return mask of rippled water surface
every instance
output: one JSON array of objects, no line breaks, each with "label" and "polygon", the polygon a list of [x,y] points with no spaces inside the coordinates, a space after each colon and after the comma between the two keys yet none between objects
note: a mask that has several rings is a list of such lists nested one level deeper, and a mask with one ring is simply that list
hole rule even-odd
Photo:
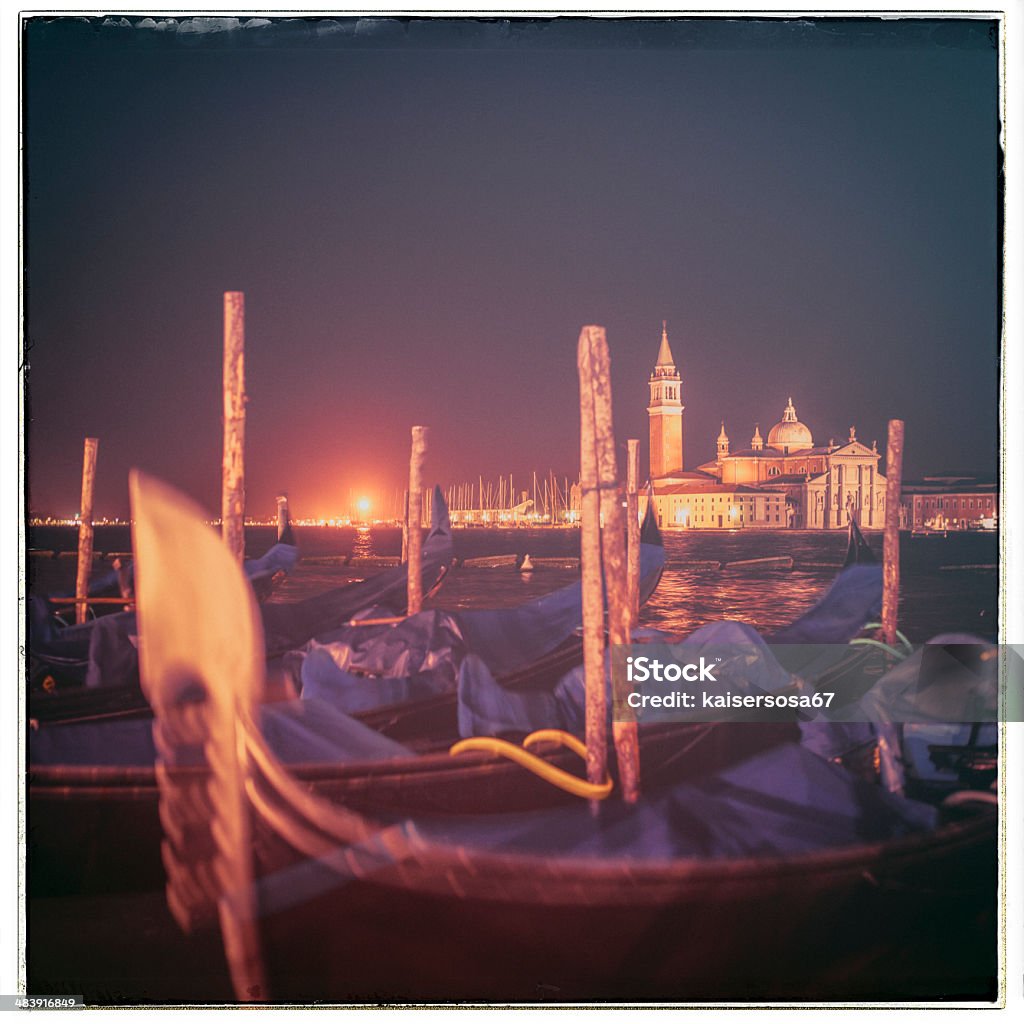
[{"label": "rippled water surface", "polygon": [[[713,531],[666,534],[667,565],[660,586],[642,613],[642,622],[682,634],[715,619],[734,618],[767,632],[791,621],[809,607],[828,586],[845,556],[846,535],[783,531]],[[998,540],[994,534],[963,534],[944,537],[902,538],[900,626],[912,639],[921,641],[944,631],[966,631],[994,639],[997,634],[998,596]],[[301,552],[314,562],[301,563],[277,594],[277,600],[294,600],[377,571],[332,564],[330,558],[352,554],[398,556],[402,542],[398,528],[301,528],[295,531]],[[542,566],[524,577],[511,567],[454,569],[433,604],[442,608],[510,606],[578,579],[575,570]],[[500,554],[530,554],[535,557],[579,557],[578,530],[469,530],[454,531],[456,554],[463,558]],[[74,557],[30,558],[29,587],[40,592],[73,585]],[[793,569],[703,571],[690,563],[705,561],[723,562],[779,555],[793,556]],[[73,529],[42,528],[30,531],[29,544],[32,548],[73,551],[77,540]],[[126,551],[130,542],[126,528],[102,527],[96,530],[96,551]],[[248,528],[247,551],[259,555],[275,541],[273,528]],[[881,534],[868,537],[872,547],[881,557]]]}]

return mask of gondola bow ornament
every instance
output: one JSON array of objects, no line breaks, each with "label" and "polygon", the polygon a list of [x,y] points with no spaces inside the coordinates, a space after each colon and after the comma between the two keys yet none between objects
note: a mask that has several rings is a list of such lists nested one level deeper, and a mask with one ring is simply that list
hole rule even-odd
[{"label": "gondola bow ornament", "polygon": [[[135,470],[130,477],[134,546],[138,559],[137,582],[141,683],[155,712],[154,739],[158,755],[157,775],[164,829],[163,860],[168,873],[167,894],[171,912],[185,931],[208,924],[216,907],[235,990],[240,999],[262,1000],[266,992],[256,927],[249,811],[244,797],[247,771],[238,722],[251,717],[251,709],[261,698],[264,678],[262,625],[253,594],[225,544],[202,522],[202,512],[180,494]],[[180,571],[190,554],[198,553],[211,570],[208,575]],[[181,772],[190,762],[208,765],[209,772]],[[205,842],[205,857],[196,851]]]}]

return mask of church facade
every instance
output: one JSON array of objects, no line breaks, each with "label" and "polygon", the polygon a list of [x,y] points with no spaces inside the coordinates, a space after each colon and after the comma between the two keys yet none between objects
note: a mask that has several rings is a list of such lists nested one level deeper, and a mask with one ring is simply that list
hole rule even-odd
[{"label": "church facade", "polygon": [[657,519],[662,528],[697,529],[763,528],[844,529],[852,516],[864,530],[884,527],[885,478],[877,468],[881,457],[874,443],[870,448],[858,440],[852,426],[847,441],[816,446],[810,428],[799,420],[791,396],[780,419],[763,438],[756,424],[748,446],[734,450],[723,421],[716,443],[716,458],[689,470],[685,469],[682,382],[668,340],[665,323],[655,368],[649,380],[650,476]]}]

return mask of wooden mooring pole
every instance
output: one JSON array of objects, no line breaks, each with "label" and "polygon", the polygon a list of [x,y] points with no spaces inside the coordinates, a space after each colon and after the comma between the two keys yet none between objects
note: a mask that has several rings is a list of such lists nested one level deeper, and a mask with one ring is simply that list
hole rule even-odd
[{"label": "wooden mooring pole", "polygon": [[422,481],[423,465],[427,444],[427,428],[422,426],[413,426],[412,431],[412,445],[411,452],[408,502],[407,573],[408,614],[413,615],[421,611],[423,598],[422,591]]},{"label": "wooden mooring pole", "polygon": [[639,618],[640,539],[639,504],[639,440],[629,439],[627,443],[627,484],[626,493],[627,535],[627,594],[630,613],[630,630],[637,625]]},{"label": "wooden mooring pole", "polygon": [[890,645],[895,645],[898,620],[898,607],[900,583],[900,532],[899,525],[904,438],[904,421],[891,419],[888,424],[888,438],[886,458],[886,499],[883,556],[883,587],[882,624],[883,640]]},{"label": "wooden mooring pole", "polygon": [[[599,783],[605,779],[607,764],[607,702],[605,686],[604,629],[604,589],[608,594],[608,641],[613,645],[625,645],[630,640],[630,609],[627,590],[627,559],[622,491],[618,478],[613,424],[609,355],[603,327],[589,326],[582,329],[578,349],[581,401],[582,580],[584,608],[584,656],[586,699],[586,733],[588,782]],[[612,728],[623,798],[634,803],[639,795],[639,765],[636,723],[614,719]]]},{"label": "wooden mooring pole", "polygon": [[245,490],[244,477],[245,405],[244,347],[245,325],[244,292],[225,292],[223,299],[224,322],[222,503],[222,538],[240,564],[244,559],[245,544],[244,531]]},{"label": "wooden mooring pole", "polygon": [[[599,329],[599,334],[592,334],[594,379],[594,412],[597,442],[599,494],[603,527],[601,540],[605,586],[607,593],[608,642],[612,647],[629,645],[632,615],[628,590],[628,564],[622,488],[619,480],[613,424],[610,360],[604,329]],[[622,796],[626,802],[633,803],[638,799],[640,786],[637,723],[633,720],[623,720],[628,711],[623,694],[613,691],[613,715],[612,730]],[[615,685],[615,672],[611,677]]]},{"label": "wooden mooring pole", "polygon": [[597,327],[583,327],[578,342],[578,368],[580,384],[580,416],[581,438],[580,461],[581,517],[581,578],[583,606],[583,642],[585,693],[585,733],[587,780],[593,784],[601,784],[607,776],[607,712],[604,665],[604,609],[601,558],[600,501],[594,403],[592,334],[603,331]]},{"label": "wooden mooring pole", "polygon": [[85,438],[84,445],[82,483],[78,545],[78,556],[75,594],[76,598],[75,613],[76,623],[80,624],[86,621],[88,603],[87,599],[92,566],[94,530],[93,525],[93,498],[98,445],[98,438]]},{"label": "wooden mooring pole", "polygon": [[294,545],[295,541],[290,522],[290,512],[287,494],[278,494],[276,498],[278,517],[277,541],[281,543]]}]

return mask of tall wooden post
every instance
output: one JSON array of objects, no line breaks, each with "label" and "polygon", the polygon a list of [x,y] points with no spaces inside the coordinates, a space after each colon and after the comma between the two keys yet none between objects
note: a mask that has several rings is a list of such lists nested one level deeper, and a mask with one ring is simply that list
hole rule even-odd
[{"label": "tall wooden post", "polygon": [[[621,486],[618,474],[613,422],[609,353],[603,328],[598,328],[591,333],[594,392],[594,415],[597,441],[598,481],[603,528],[601,541],[608,610],[608,641],[612,646],[629,645],[631,637],[631,610],[628,597],[626,534]],[[612,729],[622,795],[625,802],[634,803],[639,795],[639,753],[636,721],[621,721],[626,709],[624,700],[612,701],[616,706]]]},{"label": "tall wooden post", "polygon": [[412,431],[412,445],[410,463],[408,510],[407,606],[409,615],[417,614],[422,609],[422,479],[423,463],[427,445],[427,428],[422,426],[413,426]]},{"label": "tall wooden post", "polygon": [[93,558],[93,502],[95,475],[98,447],[98,438],[86,438],[84,442],[82,484],[79,528],[76,585],[75,595],[77,600],[75,608],[76,623],[85,623],[87,614],[87,598]]},{"label": "tall wooden post", "polygon": [[276,500],[278,517],[277,540],[282,543],[294,543],[291,531],[288,498],[286,494],[278,494]]},{"label": "tall wooden post", "polygon": [[244,480],[245,406],[244,345],[245,325],[244,292],[225,292],[223,299],[224,321],[223,396],[222,520],[222,537],[235,558],[242,563],[245,549],[244,524],[245,491]]},{"label": "tall wooden post", "polygon": [[639,619],[640,539],[639,506],[639,440],[629,439],[627,443],[627,486],[626,490],[627,538],[627,594],[630,613],[630,628],[636,627]]},{"label": "tall wooden post", "polygon": [[884,641],[891,646],[896,643],[900,578],[899,522],[904,438],[904,421],[891,419],[888,424],[888,440],[886,458],[886,500],[883,557],[883,586],[882,627]]},{"label": "tall wooden post", "polygon": [[583,327],[579,338],[577,355],[580,386],[580,417],[581,561],[585,695],[585,735],[587,776],[589,783],[603,783],[607,774],[607,711],[604,664],[604,608],[601,557],[600,502],[593,380],[594,372],[592,335],[604,332],[598,327]]}]

